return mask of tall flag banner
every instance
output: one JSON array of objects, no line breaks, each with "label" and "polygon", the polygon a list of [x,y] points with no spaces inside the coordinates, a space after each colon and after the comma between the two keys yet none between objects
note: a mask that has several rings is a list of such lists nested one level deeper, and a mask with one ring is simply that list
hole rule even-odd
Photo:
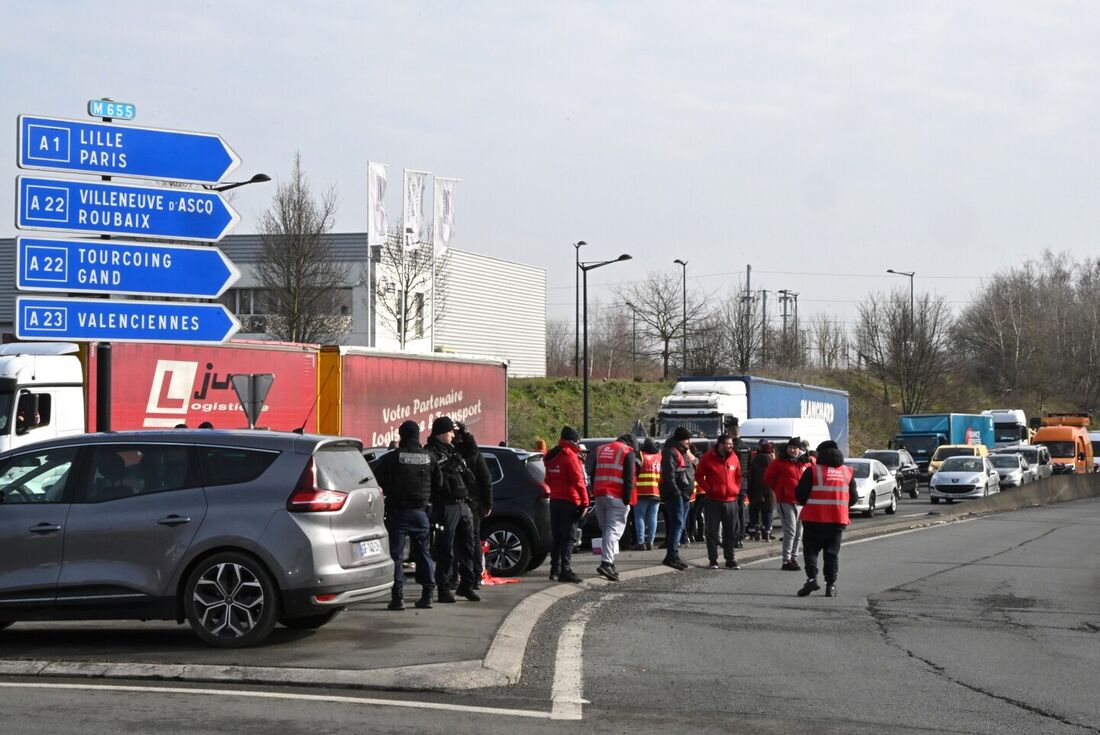
[{"label": "tall flag banner", "polygon": [[424,239],[424,224],[423,204],[425,180],[429,173],[405,169],[404,174],[403,220],[404,248],[409,249],[417,247]]},{"label": "tall flag banner", "polygon": [[387,187],[387,164],[368,162],[368,246],[384,245],[388,232],[388,225],[384,200]]},{"label": "tall flag banner", "polygon": [[440,254],[447,249],[454,234],[455,225],[454,204],[454,193],[459,179],[435,177],[434,182],[434,218],[433,237],[435,254]]}]

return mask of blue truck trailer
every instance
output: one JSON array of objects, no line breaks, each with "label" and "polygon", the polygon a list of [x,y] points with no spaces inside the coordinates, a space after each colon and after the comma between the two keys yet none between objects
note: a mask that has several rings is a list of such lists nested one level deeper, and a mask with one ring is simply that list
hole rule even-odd
[{"label": "blue truck trailer", "polygon": [[919,466],[921,480],[927,480],[929,463],[934,452],[939,445],[983,444],[993,450],[995,442],[993,419],[991,415],[946,413],[903,415],[899,417],[899,429],[890,446],[907,449]]},{"label": "blue truck trailer", "polygon": [[752,418],[820,418],[827,422],[831,439],[836,441],[843,452],[847,455],[849,438],[848,423],[848,393],[842,390],[745,375],[733,376],[679,377],[671,394],[662,398],[657,436],[663,438],[677,426],[684,426],[698,436],[712,437],[723,431],[724,422],[729,417],[736,417],[740,422]]}]

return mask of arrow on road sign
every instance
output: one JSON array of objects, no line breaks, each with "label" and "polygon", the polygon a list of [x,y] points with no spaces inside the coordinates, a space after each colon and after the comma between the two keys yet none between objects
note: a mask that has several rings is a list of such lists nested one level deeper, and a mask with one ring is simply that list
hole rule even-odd
[{"label": "arrow on road sign", "polygon": [[16,298],[16,334],[19,339],[37,339],[83,341],[190,343],[221,344],[240,329],[240,322],[222,304],[175,302],[133,301],[101,299],[66,299],[27,296]]},{"label": "arrow on road sign", "polygon": [[217,298],[240,277],[240,271],[217,247],[140,244],[120,241],[44,239],[21,237],[16,240],[16,285],[19,290],[206,298]]},{"label": "arrow on road sign", "polygon": [[219,135],[128,126],[105,123],[21,115],[18,120],[19,168],[76,172],[200,183],[216,183],[240,164],[240,159]]},{"label": "arrow on road sign", "polygon": [[34,229],[198,241],[217,241],[231,230],[241,218],[216,192],[191,189],[130,186],[108,183],[36,178],[20,176],[17,180],[17,211],[16,226],[20,229]]}]

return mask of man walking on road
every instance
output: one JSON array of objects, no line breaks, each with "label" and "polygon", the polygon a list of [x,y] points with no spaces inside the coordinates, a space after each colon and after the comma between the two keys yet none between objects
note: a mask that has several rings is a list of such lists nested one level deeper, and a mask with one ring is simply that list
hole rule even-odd
[{"label": "man walking on road", "polygon": [[733,449],[733,439],[727,435],[719,435],[715,447],[703,455],[698,464],[696,475],[700,488],[705,490],[706,544],[710,569],[718,569],[718,539],[720,527],[726,569],[741,569],[735,558],[736,532],[739,525],[735,516],[739,511],[739,498],[741,486],[741,474],[740,463]]},{"label": "man walking on road", "polygon": [[420,428],[416,422],[406,420],[398,429],[400,443],[396,449],[384,455],[373,463],[372,470],[384,494],[385,520],[394,567],[394,582],[388,609],[396,611],[404,610],[403,593],[405,578],[403,567],[406,538],[411,542],[410,554],[415,564],[415,576],[422,589],[422,593],[415,606],[422,609],[432,607],[432,593],[435,587],[433,579],[433,561],[429,548],[430,530],[428,506],[433,495],[438,493],[442,480],[439,468],[427,450],[422,448],[419,441]]},{"label": "man walking on road", "polygon": [[662,449],[660,491],[666,514],[666,554],[662,564],[681,571],[689,567],[679,556],[680,540],[686,516],[686,508],[690,501],[695,481],[695,469],[690,450],[691,433],[685,427],[677,427],[670,439],[666,441]]},{"label": "man walking on road", "polygon": [[[442,478],[441,487],[432,501],[432,521],[437,527],[435,549],[436,563],[436,579],[439,603],[454,603],[457,595],[475,602],[481,599],[474,587],[473,555],[474,546],[472,513],[468,504],[469,488],[477,482],[462,456],[453,445],[456,426],[451,417],[441,416],[433,422],[427,448],[439,466]],[[458,579],[457,588],[451,587],[453,577]]]},{"label": "man walking on road", "polygon": [[572,571],[571,562],[577,526],[587,513],[589,501],[583,467],[579,457],[580,435],[573,427],[566,426],[562,428],[558,445],[549,451],[545,458],[546,480],[550,493],[549,507],[552,538],[550,580],[580,584],[581,578]]},{"label": "man walking on road", "polygon": [[797,501],[804,506],[802,512],[804,558],[807,581],[797,594],[804,597],[821,588],[817,581],[818,554],[822,552],[827,597],[838,597],[836,582],[839,569],[839,553],[843,530],[849,523],[849,509],[858,498],[851,468],[845,465],[843,455],[834,441],[827,440],[817,446],[817,464],[811,464],[800,479],[795,491]]},{"label": "man walking on road", "polygon": [[625,530],[628,511],[633,500],[637,471],[636,439],[630,433],[619,437],[613,442],[601,446],[597,452],[593,486],[596,513],[603,533],[602,541],[601,562],[596,571],[610,581],[619,582],[619,576],[614,564],[619,547],[619,541]]},{"label": "man walking on road", "polygon": [[785,446],[781,455],[769,464],[764,474],[764,482],[773,491],[780,510],[783,530],[782,550],[783,562],[781,569],[788,571],[798,571],[802,569],[798,563],[798,545],[802,530],[799,518],[799,507],[796,503],[795,489],[806,467],[805,461],[801,461],[802,453],[801,441],[799,437],[792,437]]}]

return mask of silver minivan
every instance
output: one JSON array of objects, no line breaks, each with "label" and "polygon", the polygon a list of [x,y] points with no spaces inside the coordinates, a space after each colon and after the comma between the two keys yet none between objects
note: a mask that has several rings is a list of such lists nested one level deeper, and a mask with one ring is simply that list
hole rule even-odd
[{"label": "silver minivan", "polygon": [[20,620],[146,619],[185,620],[204,642],[219,647],[241,647],[261,642],[278,623],[296,629],[321,627],[350,603],[388,596],[394,568],[389,557],[381,494],[355,439],[276,432],[174,430],[76,435],[27,446],[0,454],[0,629]]},{"label": "silver minivan", "polygon": [[1017,445],[998,449],[995,453],[1008,453],[1017,454],[1027,461],[1031,469],[1033,480],[1048,479],[1052,474],[1052,461],[1048,447],[1041,445]]}]

